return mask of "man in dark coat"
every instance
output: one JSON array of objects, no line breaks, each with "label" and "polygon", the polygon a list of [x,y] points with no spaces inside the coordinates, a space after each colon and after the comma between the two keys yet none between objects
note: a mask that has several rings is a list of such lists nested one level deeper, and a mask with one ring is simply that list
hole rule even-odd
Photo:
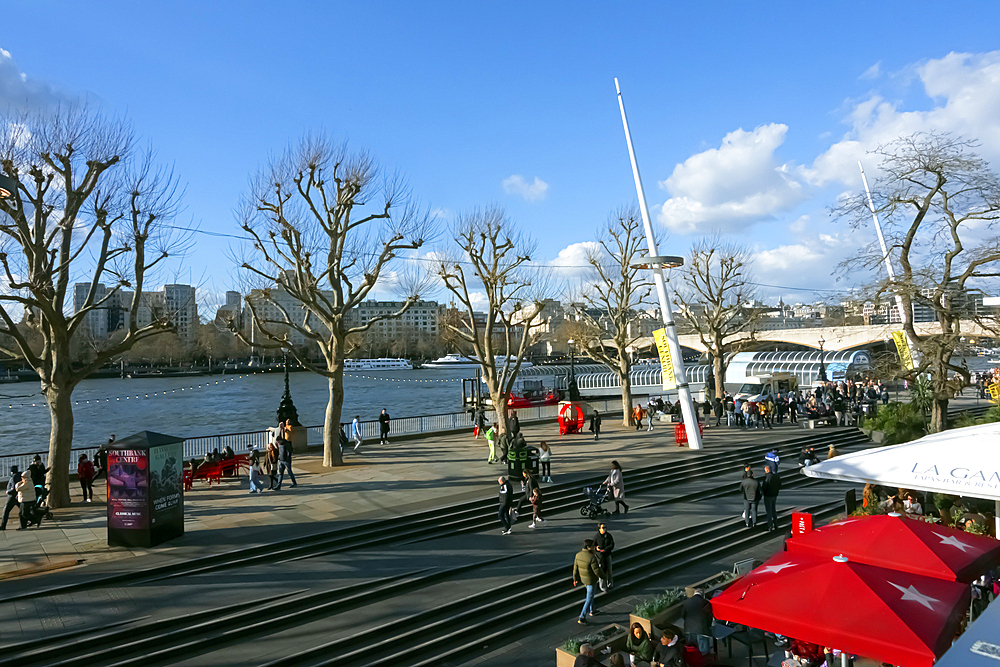
[{"label": "man in dark coat", "polygon": [[777,530],[777,522],[776,501],[781,485],[781,480],[779,476],[771,470],[769,465],[764,466],[765,476],[761,484],[761,493],[764,502],[767,521],[769,531]]},{"label": "man in dark coat", "polygon": [[510,515],[513,502],[513,487],[505,477],[502,476],[498,478],[499,488],[499,498],[498,517],[502,525],[501,535],[508,535],[511,531],[511,522]]},{"label": "man in dark coat", "polygon": [[18,466],[15,465],[11,467],[10,476],[6,489],[7,498],[2,517],[2,523],[0,523],[0,530],[5,530],[9,516],[13,508],[18,506],[16,484],[20,482],[22,478]]},{"label": "man in dark coat", "polygon": [[600,430],[601,426],[601,418],[599,413],[596,409],[591,417],[590,423],[589,430],[594,433],[594,439],[597,440],[599,439]]},{"label": "man in dark coat", "polygon": [[297,484],[292,468],[292,463],[293,447],[291,441],[286,439],[284,429],[281,429],[277,440],[278,450],[278,475],[277,484],[274,490],[280,490],[282,485],[283,480],[286,470],[291,480],[291,486],[295,487]]},{"label": "man in dark coat", "polygon": [[711,632],[712,616],[710,603],[705,599],[700,591],[697,591],[683,603],[681,615],[684,620],[684,628],[687,641],[690,645],[697,645],[703,655],[708,654],[711,648],[712,639]]},{"label": "man in dark coat", "polygon": [[384,408],[378,418],[380,426],[380,445],[388,445],[388,436],[390,429],[390,422],[391,418]]},{"label": "man in dark coat", "polygon": [[757,522],[757,512],[756,508],[760,498],[760,494],[758,482],[754,477],[752,470],[747,469],[744,473],[740,485],[743,501],[744,513],[743,515],[747,528],[754,527]]},{"label": "man in dark coat", "polygon": [[596,553],[600,561],[600,566],[606,575],[606,579],[600,582],[601,589],[605,590],[613,586],[612,561],[612,553],[615,547],[615,542],[613,536],[607,529],[605,524],[601,523],[598,528],[598,532],[594,539]]}]

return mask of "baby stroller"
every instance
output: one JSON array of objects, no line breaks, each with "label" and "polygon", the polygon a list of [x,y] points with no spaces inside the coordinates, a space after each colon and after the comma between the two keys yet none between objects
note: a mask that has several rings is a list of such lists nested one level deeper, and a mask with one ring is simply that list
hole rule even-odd
[{"label": "baby stroller", "polygon": [[593,519],[610,513],[602,507],[604,502],[608,501],[611,495],[611,489],[607,486],[602,484],[597,487],[584,487],[583,492],[589,501],[580,508],[580,515]]},{"label": "baby stroller", "polygon": [[51,520],[53,515],[47,504],[47,498],[49,494],[49,490],[45,486],[35,485],[36,501],[32,510],[33,517],[29,519],[36,522],[40,526],[42,518]]}]

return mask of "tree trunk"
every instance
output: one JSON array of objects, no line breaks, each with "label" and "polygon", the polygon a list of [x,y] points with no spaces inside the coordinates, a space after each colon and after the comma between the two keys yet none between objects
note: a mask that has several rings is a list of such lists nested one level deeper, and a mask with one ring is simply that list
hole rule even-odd
[{"label": "tree trunk", "polygon": [[630,361],[626,355],[620,355],[619,362],[619,375],[621,387],[621,391],[623,412],[623,427],[634,427],[635,423],[632,412],[632,400],[633,402],[630,373]]},{"label": "tree trunk", "polygon": [[54,384],[48,384],[44,391],[49,408],[51,425],[49,450],[47,464],[50,469],[47,475],[47,482],[50,492],[47,503],[52,508],[68,507],[70,503],[69,478],[74,424],[74,417],[72,407],[72,389],[60,387]]},{"label": "tree trunk", "polygon": [[935,395],[932,401],[931,408],[931,415],[928,430],[929,433],[938,433],[947,429],[947,413],[949,401],[947,397],[942,398],[935,391]]},{"label": "tree trunk", "polygon": [[721,354],[713,355],[713,372],[715,379],[715,397],[721,400],[725,395],[725,367],[723,364],[723,357]]},{"label": "tree trunk", "polygon": [[334,359],[327,359],[327,370],[332,374],[328,377],[329,397],[325,415],[323,441],[324,449],[324,458],[323,465],[327,467],[340,466],[344,464],[340,444],[340,424],[342,416],[344,397],[344,370],[342,346],[334,346]]}]

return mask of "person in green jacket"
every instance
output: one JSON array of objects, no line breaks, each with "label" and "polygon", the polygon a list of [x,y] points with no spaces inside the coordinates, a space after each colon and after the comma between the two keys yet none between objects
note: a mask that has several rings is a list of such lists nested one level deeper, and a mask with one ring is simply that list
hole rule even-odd
[{"label": "person in green jacket", "polygon": [[573,569],[573,585],[583,584],[586,588],[586,597],[577,623],[587,624],[587,616],[592,617],[596,615],[593,605],[596,587],[600,580],[607,577],[601,568],[598,560],[594,553],[594,540],[586,539],[582,550],[576,554]]},{"label": "person in green jacket", "polygon": [[633,665],[638,661],[651,662],[654,654],[655,646],[643,627],[640,623],[637,622],[632,624],[629,634],[626,641],[626,650],[630,653]]},{"label": "person in green jacket", "polygon": [[489,452],[488,463],[492,464],[499,460],[496,453],[496,427],[495,423],[490,425],[490,427],[485,433],[487,442],[489,447]]}]

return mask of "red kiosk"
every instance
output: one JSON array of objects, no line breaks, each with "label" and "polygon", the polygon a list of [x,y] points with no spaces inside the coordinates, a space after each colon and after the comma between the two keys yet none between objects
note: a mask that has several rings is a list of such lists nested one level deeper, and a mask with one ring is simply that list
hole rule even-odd
[{"label": "red kiosk", "polygon": [[575,401],[563,401],[559,405],[558,421],[561,435],[582,432],[585,422],[585,413],[583,404]]}]

